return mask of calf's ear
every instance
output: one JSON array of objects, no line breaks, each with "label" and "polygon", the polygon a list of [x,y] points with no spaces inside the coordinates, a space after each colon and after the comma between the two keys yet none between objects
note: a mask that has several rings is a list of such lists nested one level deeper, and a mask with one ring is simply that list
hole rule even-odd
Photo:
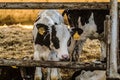
[{"label": "calf's ear", "polygon": [[37,29],[39,30],[38,31],[40,35],[45,35],[43,34],[47,31],[43,28],[45,27],[41,27]]},{"label": "calf's ear", "polygon": [[43,24],[37,24],[36,26],[38,30],[38,32],[40,35],[44,35],[46,32],[47,34],[48,28],[49,27]]}]

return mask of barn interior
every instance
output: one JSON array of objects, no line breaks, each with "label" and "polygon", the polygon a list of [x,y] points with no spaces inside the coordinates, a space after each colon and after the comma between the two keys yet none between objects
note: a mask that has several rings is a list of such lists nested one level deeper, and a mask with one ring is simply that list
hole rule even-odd
[{"label": "barn interior", "polygon": [[[24,60],[22,59],[32,60],[33,58],[33,48],[32,31],[33,25],[37,17],[38,12],[43,10],[45,9],[0,9],[0,59],[13,59]],[[100,45],[101,47],[100,42],[98,39],[93,40],[87,39],[86,43],[84,45],[83,50],[80,56],[80,61],[86,63],[90,63],[96,61],[94,60],[99,60],[101,55],[100,56],[100,52],[101,54]],[[19,70],[19,67],[10,66],[10,67],[3,66],[1,67],[0,68],[0,80],[22,80],[21,77]],[[61,1],[57,0],[37,0],[38,1],[32,0],[0,0],[0,2],[109,2],[109,0],[59,0]],[[61,69],[63,80],[71,80],[71,77],[74,73],[74,69]],[[61,13],[63,12],[63,9],[56,9]],[[33,74],[32,77],[29,78],[29,75],[28,78],[27,76],[28,80],[33,80]],[[11,76],[12,73],[16,73],[16,76],[18,77]],[[105,77],[100,80],[106,80],[106,76],[103,76]],[[119,50],[118,51],[120,57],[120,45],[119,46]],[[119,44],[120,44],[120,35],[118,40]],[[65,17],[66,24],[68,24],[68,23]],[[46,74],[46,70],[45,68],[45,73],[43,74]],[[117,32],[120,34],[120,31]],[[120,28],[118,27],[119,29],[117,30],[120,30]],[[8,78],[5,77],[7,76]],[[33,66],[32,68],[34,68]],[[68,73],[69,71],[69,75]],[[30,74],[29,72],[28,74]]]}]

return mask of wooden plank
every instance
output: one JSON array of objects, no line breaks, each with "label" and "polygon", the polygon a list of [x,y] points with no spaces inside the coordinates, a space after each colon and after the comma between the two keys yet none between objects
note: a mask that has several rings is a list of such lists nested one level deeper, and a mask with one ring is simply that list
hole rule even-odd
[{"label": "wooden plank", "polygon": [[106,64],[104,64],[98,63],[100,64],[96,63],[98,64],[92,63],[87,63],[73,62],[63,62],[49,61],[42,61],[28,60],[23,60],[9,59],[0,59],[0,66],[13,66],[28,67],[43,67],[47,68],[45,67],[55,68],[53,67],[59,68],[63,68],[78,69],[85,69],[92,70],[90,69],[95,70],[105,70],[106,68]]},{"label": "wooden plank", "polygon": [[110,7],[109,8],[110,4],[108,3],[103,3],[93,2],[85,3],[81,2],[83,3],[79,2],[48,2],[50,3],[46,2],[0,2],[0,9],[109,9]]}]

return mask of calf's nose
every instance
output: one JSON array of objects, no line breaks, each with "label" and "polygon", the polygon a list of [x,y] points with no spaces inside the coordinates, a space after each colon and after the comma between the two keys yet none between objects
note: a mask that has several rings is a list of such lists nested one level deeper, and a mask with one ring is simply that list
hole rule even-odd
[{"label": "calf's nose", "polygon": [[62,60],[64,61],[68,61],[69,59],[69,55],[64,54],[63,56],[62,54]]}]

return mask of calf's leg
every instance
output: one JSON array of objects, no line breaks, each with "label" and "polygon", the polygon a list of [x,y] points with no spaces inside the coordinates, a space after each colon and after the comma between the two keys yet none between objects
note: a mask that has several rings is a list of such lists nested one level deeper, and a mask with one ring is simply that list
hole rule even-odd
[{"label": "calf's leg", "polygon": [[[41,67],[36,67],[35,72],[34,80],[42,80],[42,74]],[[39,53],[40,52],[36,51],[34,53],[34,60],[40,60]]]},{"label": "calf's leg", "polygon": [[[59,69],[57,68],[48,68],[47,76],[47,80],[62,80]],[[58,59],[57,54],[55,51],[51,51],[51,52],[48,57],[48,60],[51,61],[59,61],[59,57]]]}]

